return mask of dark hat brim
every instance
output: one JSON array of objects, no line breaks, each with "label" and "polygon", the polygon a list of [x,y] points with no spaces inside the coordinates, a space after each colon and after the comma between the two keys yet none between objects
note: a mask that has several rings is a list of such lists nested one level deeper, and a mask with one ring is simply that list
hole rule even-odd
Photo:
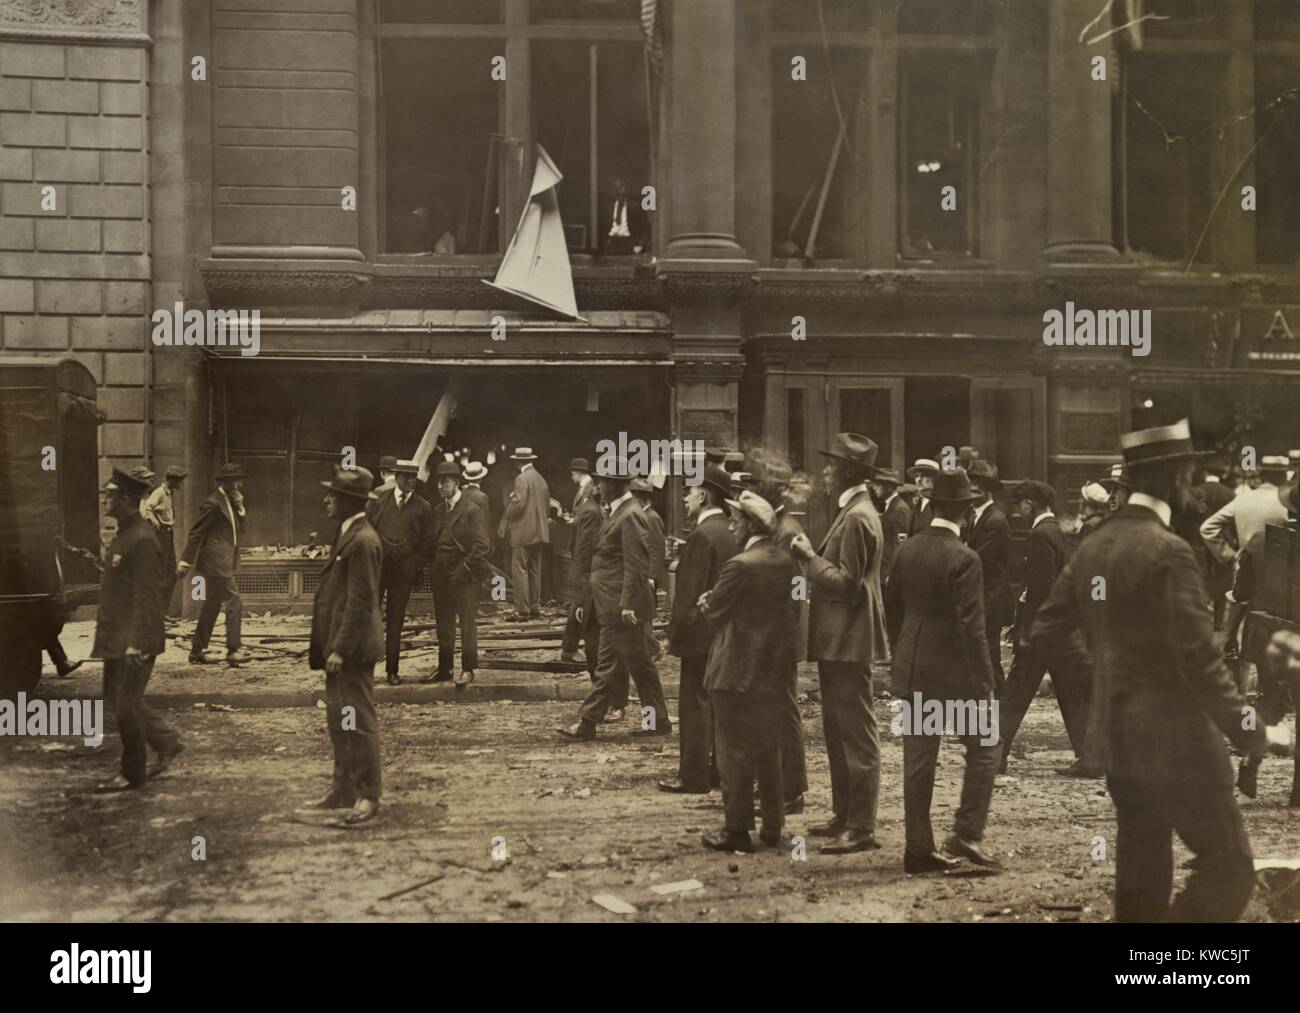
[{"label": "dark hat brim", "polygon": [[346,490],[338,487],[329,481],[321,481],[320,485],[328,491],[354,499],[359,500],[376,500],[380,497],[372,491],[364,494],[359,493],[355,490]]},{"label": "dark hat brim", "polygon": [[1003,491],[1004,485],[1001,479],[989,476],[972,475],[968,475],[970,482],[974,486],[986,487],[995,491]]},{"label": "dark hat brim", "polygon": [[1210,450],[1197,451],[1193,450],[1160,455],[1125,462],[1125,466],[1129,471],[1152,464],[1177,461],[1201,459],[1213,456],[1218,452]]},{"label": "dark hat brim", "polygon": [[959,496],[938,496],[932,494],[926,498],[932,501],[939,502],[966,502],[979,499],[981,495],[979,491],[972,489],[969,493]]},{"label": "dark hat brim", "polygon": [[827,450],[820,449],[816,451],[823,456],[843,461],[862,468],[866,470],[874,476],[879,474],[880,470],[878,467],[872,464],[868,464],[853,458]]}]

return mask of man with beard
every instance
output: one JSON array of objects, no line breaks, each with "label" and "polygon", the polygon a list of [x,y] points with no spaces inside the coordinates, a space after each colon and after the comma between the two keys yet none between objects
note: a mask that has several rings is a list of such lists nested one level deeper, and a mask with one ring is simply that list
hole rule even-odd
[{"label": "man with beard", "polygon": [[[1176,424],[1124,434],[1120,445],[1134,488],[1125,507],[1079,545],[1037,616],[1029,638],[1032,650],[1050,651],[1064,647],[1075,629],[1083,628],[1092,662],[1092,690],[1085,745],[1085,762],[1104,771],[1117,814],[1115,920],[1122,922],[1202,922],[1235,920],[1245,908],[1255,880],[1249,840],[1233,794],[1233,775],[1223,736],[1249,755],[1263,754],[1267,732],[1242,719],[1247,701],[1236,691],[1216,644],[1200,574],[1191,548],[1171,530],[1174,509],[1184,509],[1196,453],[1186,419]],[[1173,871],[1171,836],[1176,831],[1196,856],[1185,890],[1170,905]]]},{"label": "man with beard", "polygon": [[880,784],[880,743],[873,703],[871,664],[876,647],[885,636],[879,576],[884,535],[866,483],[878,472],[874,465],[879,446],[867,436],[840,432],[830,449],[819,452],[828,459],[822,475],[829,493],[838,502],[839,512],[817,551],[804,533],[791,541],[791,553],[807,562],[811,593],[809,660],[818,662],[825,737],[832,784],[832,820],[809,829],[810,834],[833,839],[820,850],[828,854],[847,854],[879,848],[874,836]]}]

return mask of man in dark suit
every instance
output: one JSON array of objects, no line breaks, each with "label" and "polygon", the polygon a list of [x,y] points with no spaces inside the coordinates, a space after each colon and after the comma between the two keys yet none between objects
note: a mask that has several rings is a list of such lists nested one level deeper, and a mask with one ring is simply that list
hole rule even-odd
[{"label": "man in dark suit", "polygon": [[[1123,435],[1120,443],[1134,488],[1126,506],[1079,545],[1036,618],[1029,640],[1032,648],[1050,650],[1064,644],[1075,629],[1083,628],[1093,668],[1084,760],[1105,772],[1117,815],[1115,918],[1119,922],[1235,920],[1244,909],[1254,884],[1253,857],[1233,791],[1233,775],[1223,736],[1249,755],[1262,755],[1267,743],[1266,731],[1243,719],[1246,703],[1232,682],[1216,644],[1199,571],[1191,548],[1170,529],[1173,509],[1185,503],[1195,454],[1187,421]],[[1196,856],[1185,890],[1170,904],[1173,870],[1171,835],[1176,831]]]},{"label": "man in dark suit", "polygon": [[[140,500],[149,493],[148,471],[137,467],[126,473],[114,467],[110,481],[100,490],[106,513],[117,520],[117,533],[106,551],[92,657],[102,658],[105,706],[114,712],[122,746],[120,774],[112,780],[95,786],[97,792],[115,792],[142,787],[147,777],[157,775],[182,748],[175,733],[143,699],[157,655],[165,650],[162,589],[163,556],[154,530],[140,514]],[[160,762],[153,772],[146,770],[146,745],[157,752]]]},{"label": "man in dark suit", "polygon": [[1006,679],[1001,658],[1002,627],[1012,624],[1014,617],[1014,604],[1010,581],[1011,531],[1006,517],[993,499],[1002,489],[996,466],[987,460],[974,460],[968,472],[969,479],[980,494],[967,528],[965,541],[978,555],[982,565],[987,643],[990,660],[1000,693]]},{"label": "man in dark suit", "polygon": [[511,572],[515,609],[511,619],[522,620],[540,617],[543,555],[550,538],[548,522],[549,490],[546,482],[533,464],[538,458],[529,447],[518,447],[511,456],[519,470],[501,524],[500,534],[509,533],[511,548]]},{"label": "man in dark suit", "polygon": [[348,826],[371,822],[378,816],[381,785],[379,734],[373,698],[373,667],[385,655],[379,612],[379,586],[383,554],[382,542],[365,515],[374,478],[367,469],[337,470],[332,481],[320,483],[326,488],[325,503],[327,514],[340,523],[329,562],[322,572],[313,605],[309,660],[311,670],[324,670],[327,726],[334,755],[332,787],[323,798],[303,806],[301,811],[350,810],[341,820]]},{"label": "man in dark suit", "polygon": [[940,471],[938,463],[931,459],[917,459],[912,467],[908,468],[906,474],[916,484],[916,496],[912,507],[908,535],[914,534],[927,528],[934,514],[929,505],[929,499],[934,480]]},{"label": "man in dark suit", "polygon": [[809,659],[818,663],[825,737],[831,776],[833,816],[829,822],[809,829],[811,835],[833,838],[821,850],[829,854],[845,854],[879,848],[874,836],[880,784],[880,742],[873,705],[871,664],[876,646],[885,636],[879,575],[884,535],[866,483],[875,473],[876,444],[865,435],[838,433],[830,450],[819,452],[828,459],[822,475],[830,495],[837,498],[839,511],[817,552],[803,533],[791,540],[791,553],[807,562],[811,596]]},{"label": "man in dark suit", "polygon": [[572,506],[573,535],[571,546],[570,580],[572,599],[561,647],[561,660],[567,662],[581,662],[578,652],[579,639],[584,643],[586,667],[593,682],[599,643],[599,624],[592,609],[585,614],[583,623],[577,617],[586,593],[595,543],[605,518],[587,458],[578,457],[571,460],[570,477],[577,489]]},{"label": "man in dark suit", "polygon": [[602,499],[608,504],[609,514],[597,537],[583,613],[578,618],[581,623],[588,609],[595,609],[601,628],[594,688],[582,705],[578,723],[558,729],[567,739],[595,739],[596,726],[607,714],[618,688],[619,666],[623,666],[636,684],[643,711],[642,725],[631,733],[635,736],[666,736],[672,732],[657,668],[648,653],[643,624],[651,621],[654,611],[651,595],[648,522],[627,486],[631,479],[625,462],[617,461],[609,468],[610,474],[598,474]]},{"label": "man in dark suit", "polygon": [[881,573],[882,586],[887,582],[894,558],[901,544],[908,536],[912,523],[913,510],[899,494],[902,481],[896,469],[881,468],[872,483],[873,488],[879,501],[883,538]]},{"label": "man in dark suit", "polygon": [[752,851],[754,783],[757,779],[762,818],[761,841],[770,847],[778,847],[784,820],[778,724],[786,670],[796,648],[798,614],[791,587],[797,571],[791,556],[772,541],[776,515],[769,504],[754,492],[746,491],[727,503],[731,510],[730,530],[735,542],[744,547],[723,565],[716,585],[697,599],[701,614],[717,627],[704,676],[715,714],[718,764],[726,819],[721,833],[703,836],[703,845],[716,851]]},{"label": "man in dark suit", "polygon": [[385,615],[385,664],[389,684],[400,684],[399,668],[402,631],[411,594],[418,581],[420,571],[432,551],[435,534],[432,505],[415,491],[419,465],[414,460],[397,460],[393,467],[395,486],[368,502],[366,510],[368,522],[380,539],[384,552],[380,578],[380,598],[386,596]]},{"label": "man in dark suit", "polygon": [[[981,495],[973,489],[965,470],[959,467],[936,476],[931,497],[934,517],[929,528],[906,541],[899,551],[887,590],[886,613],[894,655],[892,690],[912,715],[903,724],[906,842],[903,867],[911,874],[951,869],[957,862],[936,852],[930,818],[935,771],[944,728],[925,728],[921,713],[936,704],[946,713],[949,702],[986,709],[993,715],[995,682],[984,638],[983,591],[979,557],[960,541],[960,525]],[[1001,865],[981,848],[1000,750],[995,727],[990,716],[991,738],[968,726],[957,731],[965,749],[966,763],[960,805],[944,851],[990,869]]]},{"label": "man in dark suit", "polygon": [[434,517],[435,548],[431,571],[439,650],[437,672],[426,681],[445,681],[451,674],[454,663],[458,617],[462,642],[462,671],[454,683],[459,689],[472,683],[478,662],[476,614],[480,587],[489,551],[488,526],[480,508],[459,489],[460,468],[454,463],[443,461],[436,466],[435,475],[440,501]]},{"label": "man in dark suit", "polygon": [[[205,653],[217,618],[224,605],[226,616],[227,664],[235,668],[252,657],[241,648],[242,603],[235,582],[239,564],[239,531],[246,515],[242,491],[243,471],[238,465],[227,463],[220,468],[216,478],[217,488],[201,505],[198,517],[192,526],[177,569],[178,578],[193,567],[196,576],[203,578],[204,596],[188,659],[190,664],[211,664]],[[193,595],[194,582],[185,582],[184,593]]]},{"label": "man in dark suit", "polygon": [[679,766],[677,780],[658,782],[660,790],[677,793],[706,794],[716,779],[714,720],[709,694],[704,685],[705,672],[715,631],[698,606],[699,597],[715,585],[724,565],[738,550],[723,508],[730,491],[728,474],[716,465],[705,464],[701,484],[687,488],[683,503],[693,527],[678,560],[675,590],[668,630],[669,652],[681,659],[679,702]]},{"label": "man in dark suit", "polygon": [[1081,635],[1076,635],[1052,659],[1034,652],[1028,645],[1028,635],[1036,615],[1065,566],[1069,555],[1068,543],[1052,511],[1056,491],[1044,482],[1030,480],[1020,483],[1011,494],[1022,516],[1032,520],[1026,546],[1025,589],[1017,633],[1017,647],[1008,679],[1001,695],[999,716],[1003,746],[1001,765],[1005,771],[1013,740],[1049,668],[1053,689],[1076,760],[1075,765],[1057,771],[1066,776],[1100,777],[1100,772],[1090,770],[1082,763],[1088,707],[1087,665]]}]

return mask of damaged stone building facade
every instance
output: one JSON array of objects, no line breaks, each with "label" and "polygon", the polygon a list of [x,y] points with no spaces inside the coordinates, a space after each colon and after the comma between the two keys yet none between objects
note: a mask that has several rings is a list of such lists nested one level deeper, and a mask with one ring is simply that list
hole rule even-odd
[{"label": "damaged stone building facade", "polygon": [[[180,518],[191,519],[217,466],[230,459],[246,470],[250,544],[301,544],[322,524],[317,481],[350,445],[363,465],[412,453],[441,394],[454,389],[458,408],[443,447],[501,459],[487,490],[497,504],[508,482],[503,448],[532,445],[556,498],[568,501],[567,461],[618,435],[778,447],[812,472],[836,431],[870,433],[892,467],[971,443],[1011,478],[1043,477],[1068,496],[1118,459],[1119,432],[1190,416],[1201,444],[1286,449],[1300,376],[1300,202],[1295,183],[1300,77],[1300,9],[1285,0],[1183,0],[1141,8],[1116,0],[407,0],[111,0],[82,4],[0,1],[0,298],[4,354],[74,355],[93,369],[109,419],[101,431],[101,469],[111,460],[190,468]],[[538,144],[565,175],[558,195],[581,320],[565,321],[506,301],[488,285],[513,234]],[[153,346],[149,314],[178,302],[189,308],[260,311],[260,350]],[[1045,345],[1044,315],[1069,303],[1095,311],[1151,311],[1151,348]],[[675,529],[679,497],[670,485],[661,507]],[[43,186],[59,196],[54,211],[41,208]]]}]

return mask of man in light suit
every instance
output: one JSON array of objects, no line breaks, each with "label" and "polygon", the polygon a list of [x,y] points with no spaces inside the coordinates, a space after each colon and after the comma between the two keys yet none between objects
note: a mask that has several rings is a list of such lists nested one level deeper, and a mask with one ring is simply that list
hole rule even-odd
[{"label": "man in light suit", "polygon": [[521,620],[540,617],[542,565],[545,546],[549,543],[548,510],[550,498],[548,485],[532,463],[538,459],[530,447],[518,447],[511,456],[519,470],[501,524],[500,535],[508,530],[511,544],[511,577],[516,608],[510,619]]},{"label": "man in light suit", "polygon": [[840,510],[817,551],[804,533],[791,540],[791,553],[807,562],[811,596],[809,659],[818,662],[824,728],[832,786],[833,817],[828,823],[810,828],[809,834],[833,838],[821,850],[829,854],[845,854],[879,848],[874,836],[880,784],[880,743],[873,703],[871,661],[885,634],[879,576],[884,535],[866,483],[878,472],[874,463],[879,447],[865,435],[838,433],[831,449],[819,452],[828,459],[822,475],[830,495],[837,498]]},{"label": "man in light suit", "polygon": [[299,812],[320,814],[330,810],[348,810],[338,822],[351,827],[372,822],[378,817],[381,788],[379,733],[373,698],[373,668],[385,656],[379,609],[379,583],[383,552],[381,541],[366,517],[365,508],[372,493],[373,475],[365,468],[350,470],[337,469],[332,480],[324,483],[326,513],[341,524],[328,563],[322,572],[313,605],[309,660],[311,670],[325,670],[326,718],[334,756],[332,785],[325,796],[300,808]]},{"label": "man in light suit", "polygon": [[[241,648],[242,602],[237,590],[236,580],[239,564],[239,529],[243,526],[245,511],[242,489],[243,472],[239,465],[228,463],[219,468],[216,479],[217,488],[201,505],[199,515],[191,527],[185,548],[177,567],[177,576],[182,577],[191,567],[204,582],[204,597],[188,659],[190,664],[211,664],[205,653],[217,618],[224,606],[226,613],[227,665],[237,667],[252,657]],[[193,582],[185,581],[182,594],[192,594]]]},{"label": "man in light suit", "polygon": [[753,789],[757,778],[762,818],[761,841],[771,847],[779,846],[784,817],[778,725],[786,670],[797,645],[798,607],[791,592],[796,568],[791,556],[774,543],[775,513],[765,499],[747,490],[730,501],[732,537],[744,547],[723,565],[715,586],[697,599],[701,614],[718,628],[708,656],[704,681],[711,698],[716,721],[718,766],[721,779],[725,820],[722,832],[703,836],[703,844],[714,851],[752,851]]},{"label": "man in light suit", "polygon": [[621,665],[636,684],[643,711],[642,723],[632,736],[667,736],[672,730],[658,672],[649,655],[644,626],[654,615],[650,578],[649,526],[643,511],[627,487],[632,478],[624,461],[614,461],[603,475],[598,464],[598,480],[602,497],[610,510],[596,541],[581,623],[588,609],[595,609],[601,628],[594,688],[582,705],[578,723],[557,729],[566,739],[594,740],[597,726],[603,720],[618,690]]},{"label": "man in light suit", "polygon": [[[476,613],[480,589],[489,549],[487,521],[478,505],[459,489],[460,468],[455,463],[443,461],[436,466],[435,475],[440,500],[434,514],[435,546],[431,570],[431,577],[436,617],[438,648],[438,675],[450,675],[454,664],[458,618],[462,645],[462,672],[455,679],[456,688],[462,688],[472,683],[478,662]],[[439,681],[437,674],[429,681]]]},{"label": "man in light suit", "polygon": [[[1276,734],[1243,719],[1247,701],[1238,693],[1216,644],[1200,572],[1191,548],[1169,528],[1174,508],[1185,504],[1196,453],[1187,421],[1125,434],[1120,443],[1134,488],[1127,504],[1079,545],[1037,616],[1029,640],[1034,649],[1061,646],[1077,628],[1084,631],[1093,668],[1084,760],[1104,771],[1117,816],[1115,920],[1121,922],[1204,922],[1236,920],[1247,905],[1255,880],[1250,844],[1233,792],[1233,774],[1224,738],[1249,755],[1261,756]],[[1174,831],[1196,855],[1184,891],[1171,903]]]},{"label": "man in light suit", "polygon": [[683,502],[693,527],[679,558],[671,617],[668,628],[669,652],[681,659],[679,702],[679,765],[677,779],[657,783],[661,791],[705,795],[716,778],[714,719],[709,693],[704,684],[709,652],[714,639],[714,629],[698,606],[699,597],[715,585],[725,563],[736,553],[737,545],[724,512],[730,481],[726,472],[716,465],[706,464],[700,485],[688,487]]},{"label": "man in light suit", "polygon": [[1006,680],[1001,658],[1002,629],[1014,621],[1014,604],[1010,581],[1010,563],[1011,535],[1009,521],[993,499],[1002,489],[997,468],[992,462],[978,459],[971,463],[968,475],[972,484],[980,493],[966,531],[966,542],[978,555],[982,565],[987,643],[990,660],[1000,692]]}]

